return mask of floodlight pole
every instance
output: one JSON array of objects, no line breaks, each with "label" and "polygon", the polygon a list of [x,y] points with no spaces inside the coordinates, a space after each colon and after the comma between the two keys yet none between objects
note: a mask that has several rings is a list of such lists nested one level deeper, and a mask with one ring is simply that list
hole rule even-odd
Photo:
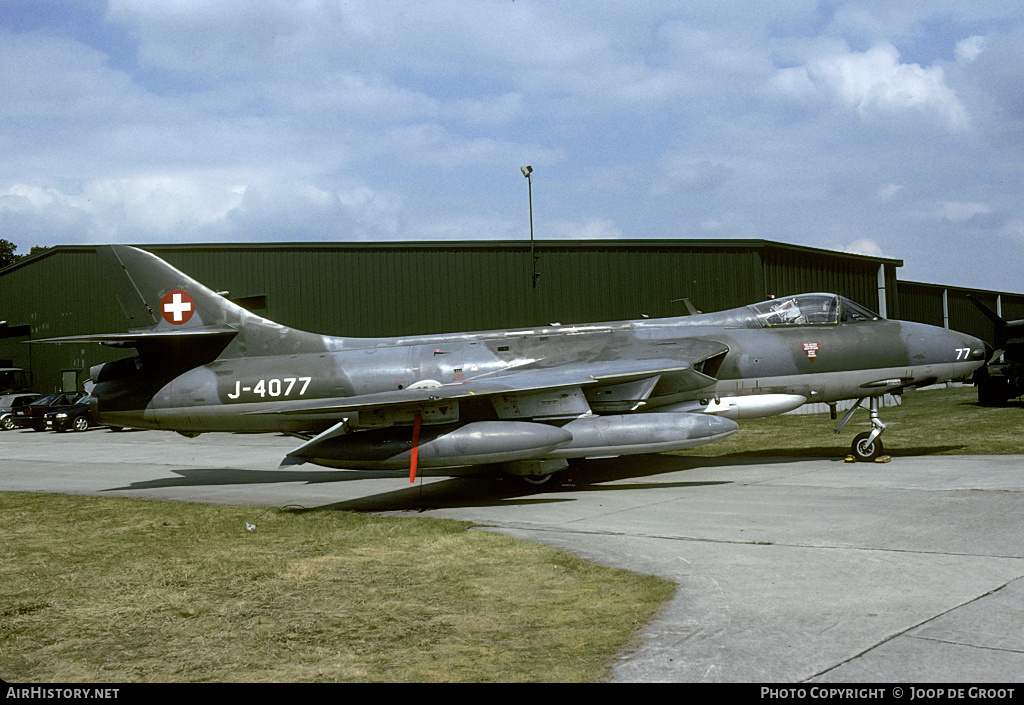
[{"label": "floodlight pole", "polygon": [[521,171],[528,182],[528,188],[529,206],[531,257],[533,265],[532,284],[535,289],[539,275],[537,268],[538,255],[536,254],[535,247],[532,208],[532,180],[531,175],[533,170],[531,166],[522,166]]}]

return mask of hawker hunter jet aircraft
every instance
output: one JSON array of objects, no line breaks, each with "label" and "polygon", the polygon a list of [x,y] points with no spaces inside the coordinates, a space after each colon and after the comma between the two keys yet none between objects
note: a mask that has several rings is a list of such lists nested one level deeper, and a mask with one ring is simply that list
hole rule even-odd
[{"label": "hawker hunter jet aircraft", "polygon": [[973,337],[922,324],[886,320],[841,296],[820,293],[789,296],[733,310],[674,318],[392,338],[327,337],[287,328],[243,310],[150,253],[122,245],[97,248],[129,321],[129,333],[51,339],[45,342],[98,342],[137,350],[137,355],[92,368],[94,414],[102,425],[172,430],[189,436],[203,432],[286,432],[308,439],[287,455],[283,464],[308,462],[330,467],[381,470],[430,468],[484,465],[536,480],[565,468],[569,459],[678,450],[712,442],[736,432],[736,420],[787,412],[808,402],[867,401],[872,428],[853,442],[852,455],[867,461],[881,453],[879,398],[884,394],[966,376],[986,361],[986,345]]}]

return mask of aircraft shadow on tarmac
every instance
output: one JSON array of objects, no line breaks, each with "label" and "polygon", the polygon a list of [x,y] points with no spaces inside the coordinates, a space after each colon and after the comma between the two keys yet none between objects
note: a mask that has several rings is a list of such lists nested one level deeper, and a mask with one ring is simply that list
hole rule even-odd
[{"label": "aircraft shadow on tarmac", "polygon": [[[670,478],[643,483],[611,484],[620,481],[677,473],[695,469],[755,464],[782,464],[817,459],[841,462],[834,446],[819,448],[775,449],[772,456],[766,457],[763,452],[751,451],[724,456],[649,454],[574,462],[568,470],[539,485],[531,485],[521,479],[480,468],[466,469],[456,474],[448,471],[421,471],[421,476],[447,478],[438,482],[409,484],[406,470],[372,471],[319,469],[253,470],[233,468],[194,468],[173,470],[174,476],[132,483],[128,486],[108,488],[103,492],[115,492],[241,485],[268,485],[278,483],[304,483],[309,485],[367,480],[384,491],[320,506],[316,509],[372,512],[393,511],[424,511],[428,509],[482,507],[515,504],[525,505],[574,501],[571,493],[578,491],[636,491],[655,488],[688,487],[729,484],[728,480],[691,482]],[[954,445],[892,449],[893,458],[930,455],[960,448]]]},{"label": "aircraft shadow on tarmac", "polygon": [[[815,459],[828,460],[842,460],[843,456],[838,452],[835,445],[828,446],[791,448],[774,448],[770,449],[771,456],[765,455],[766,450],[756,450],[736,452],[714,458],[720,464],[729,464],[737,461],[748,460],[763,464],[768,464],[782,462],[791,462]],[[898,446],[886,447],[885,453],[895,458],[900,457],[910,457],[934,455],[961,450],[963,446],[957,445],[926,446],[908,447]]]},{"label": "aircraft shadow on tarmac", "polygon": [[730,484],[730,481],[709,481],[689,482],[672,480],[611,485],[616,481],[682,472],[705,466],[706,458],[653,455],[637,455],[619,458],[594,460],[575,463],[567,470],[541,485],[531,485],[518,478],[492,473],[481,473],[418,486],[408,486],[383,493],[322,506],[317,509],[370,512],[391,511],[425,511],[430,509],[480,507],[515,504],[524,505],[574,501],[571,493],[579,491],[621,492],[661,488],[681,488]]},{"label": "aircraft shadow on tarmac", "polygon": [[313,484],[371,480],[388,491],[316,507],[322,509],[366,512],[424,510],[438,508],[486,507],[500,505],[570,502],[574,491],[632,491],[655,488],[696,487],[730,483],[726,481],[679,482],[673,481],[611,485],[605,484],[621,480],[656,476],[720,464],[719,459],[694,456],[637,455],[618,458],[600,459],[581,462],[543,484],[533,486],[521,479],[485,470],[477,469],[454,476],[447,473],[426,471],[426,477],[444,477],[448,479],[426,483],[409,484],[406,471],[309,470],[183,469],[173,469],[175,476],[132,483],[128,486],[108,488],[106,492],[189,487],[291,483]]}]

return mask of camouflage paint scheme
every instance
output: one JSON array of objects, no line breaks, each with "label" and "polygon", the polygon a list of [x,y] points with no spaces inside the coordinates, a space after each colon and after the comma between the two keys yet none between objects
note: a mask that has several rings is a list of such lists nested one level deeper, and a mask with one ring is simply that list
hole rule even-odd
[{"label": "camouflage paint scheme", "polygon": [[92,368],[94,409],[100,424],[176,431],[188,435],[204,432],[287,432],[308,440],[286,457],[285,464],[310,462],[331,467],[385,469],[493,464],[500,470],[527,477],[544,477],[566,467],[568,459],[675,450],[711,442],[737,431],[736,419],[783,413],[806,403],[869,400],[874,429],[854,443],[853,454],[868,461],[881,451],[877,399],[883,394],[967,376],[986,361],[985,343],[967,335],[923,324],[885,320],[845,298],[830,294],[803,294],[722,312],[672,318],[393,338],[356,338],[324,336],[287,328],[244,310],[147,252],[122,245],[97,248],[129,322],[129,333],[76,336],[37,342],[96,342],[138,350],[136,356]]}]

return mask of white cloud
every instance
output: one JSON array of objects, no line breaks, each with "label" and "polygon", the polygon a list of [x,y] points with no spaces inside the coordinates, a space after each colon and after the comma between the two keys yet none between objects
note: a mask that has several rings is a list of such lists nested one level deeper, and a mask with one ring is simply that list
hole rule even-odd
[{"label": "white cloud", "polygon": [[4,91],[4,100],[0,102],[0,114],[8,119],[28,119],[40,117],[56,110],[65,118],[93,120],[118,107],[118,99],[125,100],[132,92],[127,76],[106,68],[103,54],[76,42],[35,32],[13,33],[0,30],[0,84]]},{"label": "white cloud", "polygon": [[16,184],[0,195],[0,213],[7,215],[33,216],[44,222],[65,221],[70,213],[77,213],[76,221],[89,224],[86,232],[81,233],[78,240],[119,241],[139,235],[150,241],[177,237],[182,232],[192,232],[222,218],[242,201],[239,193],[218,183],[204,182],[187,177],[155,176],[146,178],[86,181],[73,191],[65,191],[58,188]]},{"label": "white cloud", "polygon": [[982,203],[947,201],[938,204],[934,213],[939,217],[954,223],[964,223],[977,216],[989,214],[994,211],[989,205]]},{"label": "white cloud", "polygon": [[664,167],[664,178],[652,187],[652,195],[661,196],[680,191],[699,192],[710,192],[719,188],[735,175],[735,169],[717,160],[696,158],[683,154],[676,154],[666,157]]},{"label": "white cloud", "polygon": [[886,183],[878,189],[878,197],[884,202],[891,202],[903,189],[903,185],[892,183]]},{"label": "white cloud", "polygon": [[486,136],[470,137],[453,133],[440,124],[429,122],[396,126],[387,129],[377,136],[378,141],[361,146],[367,155],[402,155],[406,158],[413,156],[420,166],[436,166],[452,168],[483,164],[506,164],[513,167],[523,152],[529,153],[534,162],[557,163],[563,159],[559,152],[536,145],[526,145],[503,141]]},{"label": "white cloud", "polygon": [[841,247],[841,251],[875,257],[886,257],[881,247],[873,239],[862,238]]},{"label": "white cloud", "polygon": [[545,234],[545,238],[560,240],[565,239],[619,239],[623,237],[622,231],[613,220],[595,217],[574,221],[557,221],[552,223],[549,230]]},{"label": "white cloud", "polygon": [[975,61],[985,48],[986,44],[986,38],[978,35],[973,35],[956,43],[955,54],[957,62],[962,65],[970,64]]},{"label": "white cloud", "polygon": [[289,181],[281,182],[256,179],[243,189],[240,202],[221,216],[210,220],[200,229],[203,239],[275,241],[310,240],[386,240],[401,236],[403,228],[403,204],[400,195],[375,190],[364,184],[351,184],[339,189],[327,189],[306,181]]},{"label": "white cloud", "polygon": [[198,238],[271,240],[324,239],[347,236],[356,239],[389,239],[398,235],[401,228],[401,199],[360,184],[332,192],[310,183],[253,181],[247,184],[231,182],[222,177],[156,176],[142,178],[88,181],[73,191],[18,184],[0,193],[0,224],[32,220],[63,234],[71,225],[77,229],[71,242],[164,242]]},{"label": "white cloud", "polygon": [[1004,238],[1017,241],[1024,246],[1024,220],[1018,219],[1011,219],[1006,222],[999,235]]},{"label": "white cloud", "polygon": [[772,85],[779,92],[797,98],[826,97],[846,110],[854,111],[866,121],[883,123],[922,115],[951,131],[962,131],[969,125],[967,112],[954,90],[947,85],[943,68],[937,65],[925,68],[917,64],[901,64],[899,52],[890,44],[882,43],[864,52],[848,51],[828,54],[809,61],[805,66],[782,69],[773,77]]},{"label": "white cloud", "polygon": [[[1018,242],[1024,114],[1022,93],[1024,14],[1018,4],[938,0],[910,5],[872,0],[796,1],[780,6],[706,0],[560,4],[526,0],[438,0],[428,3],[358,0],[116,0],[62,5],[21,0],[10,7],[31,8],[34,30],[0,10],[0,228],[23,247],[61,242],[221,240],[527,238],[526,187],[517,167],[532,163],[537,237],[747,237],[806,243],[860,243],[902,258],[911,251],[937,262],[936,233],[1009,234]],[[1003,280],[1019,288],[1019,274],[1009,263]],[[988,270],[974,274],[992,288]]]}]

